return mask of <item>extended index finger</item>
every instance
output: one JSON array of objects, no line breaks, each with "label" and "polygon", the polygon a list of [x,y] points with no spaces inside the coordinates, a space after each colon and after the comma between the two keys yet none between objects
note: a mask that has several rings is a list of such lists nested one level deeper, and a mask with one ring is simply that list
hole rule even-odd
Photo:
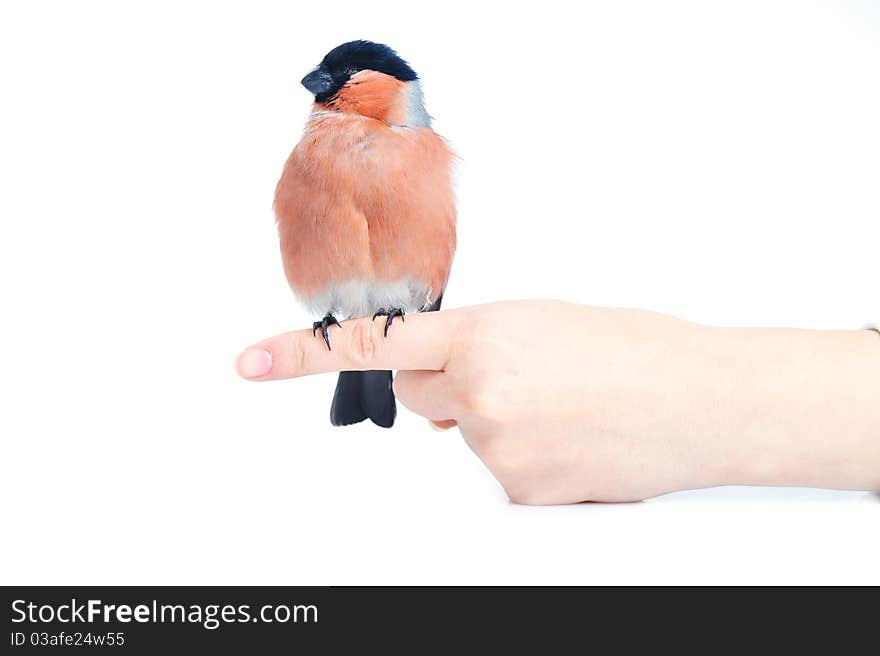
[{"label": "extended index finger", "polygon": [[443,370],[447,365],[459,319],[457,311],[407,314],[405,320],[395,319],[386,338],[383,334],[385,321],[365,318],[342,321],[340,326],[330,326],[329,333],[332,350],[328,350],[319,332],[316,337],[310,329],[284,333],[255,344],[244,351],[238,358],[237,369],[242,377],[256,381],[284,379],[320,373],[349,370]]}]

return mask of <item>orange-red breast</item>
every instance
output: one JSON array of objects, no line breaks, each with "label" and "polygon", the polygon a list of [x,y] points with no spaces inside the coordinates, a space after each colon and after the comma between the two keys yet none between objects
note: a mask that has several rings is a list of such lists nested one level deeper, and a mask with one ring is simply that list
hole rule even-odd
[{"label": "orange-red breast", "polygon": [[[425,109],[420,81],[414,70],[389,47],[367,41],[353,41],[334,48],[301,82],[314,96],[314,104],[302,137],[285,164],[275,195],[275,207],[285,274],[294,294],[322,319],[312,326],[331,348],[328,327],[339,324],[338,319],[363,316],[385,316],[385,337],[395,317],[402,318],[406,312],[439,310],[455,249],[455,208],[451,176],[452,154],[444,140],[431,129],[431,119]],[[391,427],[396,414],[390,371],[341,372],[330,412],[333,425],[345,425],[369,419],[380,426]]]}]

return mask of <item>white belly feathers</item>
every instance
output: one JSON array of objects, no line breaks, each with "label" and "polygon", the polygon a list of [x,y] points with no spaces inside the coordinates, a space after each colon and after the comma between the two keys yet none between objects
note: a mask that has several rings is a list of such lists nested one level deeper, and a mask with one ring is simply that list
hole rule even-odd
[{"label": "white belly feathers", "polygon": [[422,281],[410,280],[383,281],[379,280],[351,280],[340,283],[333,283],[319,293],[308,297],[300,297],[302,301],[315,316],[323,316],[328,313],[340,319],[373,315],[379,309],[399,308],[409,313],[418,311],[435,300],[431,290]]}]

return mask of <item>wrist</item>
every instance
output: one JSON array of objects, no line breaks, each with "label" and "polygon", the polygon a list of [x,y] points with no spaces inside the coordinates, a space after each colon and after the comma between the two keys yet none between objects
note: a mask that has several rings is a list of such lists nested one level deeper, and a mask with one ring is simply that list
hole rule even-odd
[{"label": "wrist", "polygon": [[880,338],[869,331],[816,331],[785,329],[709,329],[716,335],[715,373],[722,412],[718,433],[720,462],[718,468],[720,484],[812,486],[835,488],[872,489],[880,485],[880,389],[876,377],[880,369]]}]

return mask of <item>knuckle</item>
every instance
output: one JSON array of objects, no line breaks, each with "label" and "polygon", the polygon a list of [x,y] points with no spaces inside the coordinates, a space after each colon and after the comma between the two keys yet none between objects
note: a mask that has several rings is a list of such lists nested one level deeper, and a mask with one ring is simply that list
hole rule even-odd
[{"label": "knuckle", "polygon": [[478,386],[465,392],[462,401],[463,408],[467,414],[490,423],[502,423],[505,418],[505,410],[506,404],[495,388]]},{"label": "knuckle", "polygon": [[354,323],[348,342],[347,354],[354,365],[359,368],[366,367],[372,362],[378,345],[378,341],[375,333],[373,332],[371,323],[367,321],[362,320]]},{"label": "knuckle", "polygon": [[287,365],[289,368],[289,373],[296,375],[300,374],[306,371],[309,364],[308,356],[302,342],[298,340],[291,340],[287,350]]}]

